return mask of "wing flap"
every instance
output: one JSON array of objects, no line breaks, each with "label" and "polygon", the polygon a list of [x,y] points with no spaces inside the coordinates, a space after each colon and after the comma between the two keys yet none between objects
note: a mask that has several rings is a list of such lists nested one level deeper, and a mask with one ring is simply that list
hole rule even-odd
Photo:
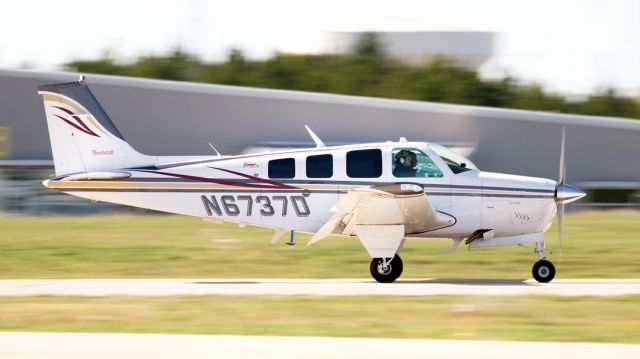
[{"label": "wing flap", "polygon": [[342,224],[342,219],[347,214],[343,213],[337,213],[329,219],[311,239],[307,244],[307,247],[325,238],[330,235],[335,234],[341,234],[342,230],[338,231],[339,226]]}]

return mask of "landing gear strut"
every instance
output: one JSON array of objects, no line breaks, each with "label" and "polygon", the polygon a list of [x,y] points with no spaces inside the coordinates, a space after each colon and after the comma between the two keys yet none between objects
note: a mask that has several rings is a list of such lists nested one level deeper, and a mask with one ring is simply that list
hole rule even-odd
[{"label": "landing gear strut", "polygon": [[395,281],[402,274],[403,268],[403,263],[399,255],[395,255],[392,259],[390,258],[373,258],[371,262],[370,268],[370,272],[372,276],[377,282],[384,283],[391,283]]},{"label": "landing gear strut", "polygon": [[545,259],[544,250],[544,242],[536,242],[535,252],[539,255],[540,259],[539,261],[535,263],[532,269],[532,274],[535,280],[541,283],[547,283],[551,281],[555,276],[556,271],[554,265],[549,261]]}]

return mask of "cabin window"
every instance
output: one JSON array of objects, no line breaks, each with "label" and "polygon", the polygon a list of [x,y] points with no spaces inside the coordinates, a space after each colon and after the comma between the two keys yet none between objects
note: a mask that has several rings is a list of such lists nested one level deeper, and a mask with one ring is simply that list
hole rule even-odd
[{"label": "cabin window", "polygon": [[382,174],[382,153],[380,149],[372,149],[368,150],[361,150],[351,151],[347,153],[347,176],[353,178],[379,178]]},{"label": "cabin window", "polygon": [[409,177],[423,177],[438,178],[443,177],[443,173],[441,171],[430,158],[428,155],[416,148],[395,148],[392,152],[392,171],[394,176],[402,178]]},{"label": "cabin window", "polygon": [[284,159],[272,160],[268,162],[268,174],[269,178],[274,178],[287,179],[295,177],[295,160],[292,158],[288,158]]},{"label": "cabin window", "polygon": [[322,155],[310,156],[306,158],[306,174],[308,178],[329,178],[333,176],[333,156],[329,154]]}]

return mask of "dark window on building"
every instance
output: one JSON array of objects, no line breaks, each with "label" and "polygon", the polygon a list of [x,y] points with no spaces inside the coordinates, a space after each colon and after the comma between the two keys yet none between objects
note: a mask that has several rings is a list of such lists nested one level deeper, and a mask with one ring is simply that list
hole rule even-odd
[{"label": "dark window on building", "polygon": [[333,173],[333,156],[329,154],[321,155],[311,156],[307,157],[306,162],[306,174],[308,178],[328,178],[332,177]]},{"label": "dark window on building", "polygon": [[295,160],[292,158],[288,158],[284,159],[272,160],[268,162],[268,174],[269,178],[282,178],[282,179],[295,177]]},{"label": "dark window on building", "polygon": [[376,178],[381,176],[382,172],[382,154],[380,149],[372,149],[370,150],[363,150],[351,151],[347,153],[347,175],[352,178]]}]

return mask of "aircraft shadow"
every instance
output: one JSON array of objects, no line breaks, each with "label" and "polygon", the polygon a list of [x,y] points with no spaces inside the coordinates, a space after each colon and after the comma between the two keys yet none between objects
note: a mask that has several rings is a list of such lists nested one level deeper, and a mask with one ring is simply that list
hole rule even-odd
[{"label": "aircraft shadow", "polygon": [[245,285],[256,284],[260,284],[260,282],[254,281],[199,281],[195,282],[187,282],[187,284],[193,284],[214,285],[225,284],[236,285]]},{"label": "aircraft shadow", "polygon": [[437,279],[413,280],[404,280],[400,279],[394,283],[401,284],[447,284],[460,285],[483,286],[528,286],[532,284],[526,282],[526,279],[454,279],[441,278]]},{"label": "aircraft shadow", "polygon": [[[426,285],[431,284],[471,285],[472,286],[528,286],[532,283],[527,283],[525,279],[454,279],[440,278],[438,279],[411,280],[413,279],[404,280],[400,279],[393,283],[397,285],[410,284],[422,284]],[[265,282],[255,281],[245,281],[238,280],[234,281],[203,281],[187,282],[187,284],[212,285],[255,285],[262,284]],[[285,284],[305,284],[309,283],[303,280],[299,282],[288,282]],[[358,281],[354,283],[370,283],[371,280]]]}]

